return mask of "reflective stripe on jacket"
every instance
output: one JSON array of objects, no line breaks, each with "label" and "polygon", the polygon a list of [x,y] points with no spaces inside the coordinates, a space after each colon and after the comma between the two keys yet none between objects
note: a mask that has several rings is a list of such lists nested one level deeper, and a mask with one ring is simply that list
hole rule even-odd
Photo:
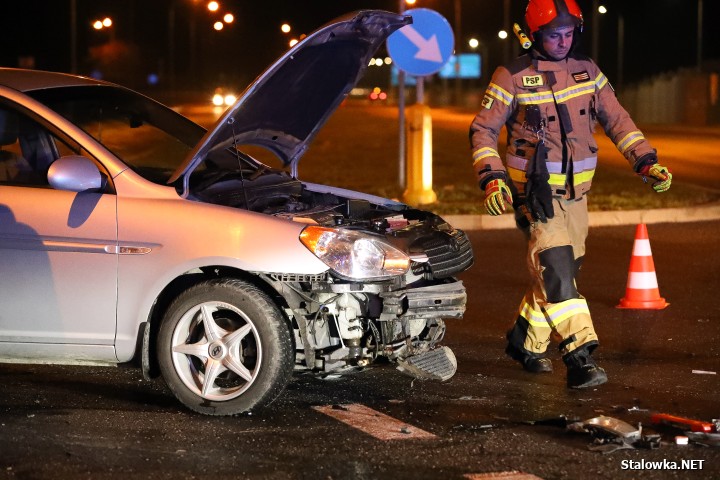
[{"label": "reflective stripe on jacket", "polygon": [[[527,108],[539,108],[547,152],[547,165],[550,176],[549,182],[555,194],[569,198],[578,198],[589,191],[597,163],[597,145],[593,134],[598,121],[603,127],[605,132],[633,167],[639,157],[655,151],[617,100],[607,79],[591,59],[579,56],[573,56],[561,61],[551,61],[535,58],[529,53],[496,70],[487,89],[479,112],[471,123],[470,134],[474,166],[482,187],[488,180],[500,176],[512,179],[521,195],[524,191],[528,164],[535,152],[539,136],[526,123]],[[502,162],[497,151],[497,140],[503,124],[508,129],[506,164]],[[562,143],[563,130],[567,140],[565,150]]]}]

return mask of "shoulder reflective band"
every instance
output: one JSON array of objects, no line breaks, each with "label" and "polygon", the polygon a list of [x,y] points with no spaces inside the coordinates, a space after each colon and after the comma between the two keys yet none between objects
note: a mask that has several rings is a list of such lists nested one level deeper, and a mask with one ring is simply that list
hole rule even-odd
[{"label": "shoulder reflective band", "polygon": [[494,83],[490,83],[486,91],[486,94],[492,96],[506,105],[509,106],[513,99],[513,95],[498,85]]},{"label": "shoulder reflective band", "polygon": [[595,84],[598,90],[601,90],[604,86],[608,84],[608,79],[606,78],[604,74],[600,73],[596,78],[595,80]]}]

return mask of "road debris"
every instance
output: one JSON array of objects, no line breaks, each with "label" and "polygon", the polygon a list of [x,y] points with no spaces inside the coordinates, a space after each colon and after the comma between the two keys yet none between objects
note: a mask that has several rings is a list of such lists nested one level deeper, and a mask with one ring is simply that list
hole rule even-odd
[{"label": "road debris", "polygon": [[662,413],[658,413],[651,415],[650,420],[653,424],[657,424],[664,425],[679,429],[683,431],[699,432],[710,433],[717,429],[715,423],[708,422]]},{"label": "road debris", "polygon": [[686,434],[689,439],[694,443],[705,446],[714,447],[720,447],[720,433],[691,432],[687,432]]},{"label": "road debris", "polygon": [[494,424],[457,424],[459,425],[452,426],[453,430],[464,431],[487,431],[498,426]]},{"label": "road debris", "polygon": [[544,419],[536,420],[525,422],[530,425],[534,425],[555,426],[562,428],[567,428],[571,424],[579,422],[579,418],[577,417],[568,418],[566,415],[561,415],[557,417],[552,417]]},{"label": "road debris", "polygon": [[613,417],[603,416],[599,416],[582,422],[575,422],[568,425],[568,430],[584,433],[590,433],[594,440],[592,444],[587,447],[592,451],[597,451],[607,454],[623,449],[633,449],[637,448],[654,449],[660,447],[660,435],[653,434],[647,435],[642,435],[642,426],[635,427],[628,423]]},{"label": "road debris", "polygon": [[691,371],[693,374],[710,375],[715,375],[718,373],[714,371],[699,370],[695,370],[695,369]]}]

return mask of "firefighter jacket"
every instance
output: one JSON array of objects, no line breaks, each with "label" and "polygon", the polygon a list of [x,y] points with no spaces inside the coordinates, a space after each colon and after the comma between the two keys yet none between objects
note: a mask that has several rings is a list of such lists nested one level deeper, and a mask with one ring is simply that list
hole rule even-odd
[{"label": "firefighter jacket", "polygon": [[[597,163],[597,144],[592,134],[599,121],[606,133],[637,172],[645,163],[656,163],[655,151],[618,101],[606,77],[591,59],[573,54],[560,62],[547,60],[532,52],[495,71],[486,91],[480,109],[469,128],[474,165],[481,187],[494,178],[510,179],[521,196],[524,192],[529,164],[533,159],[538,142],[544,140],[549,181],[553,195],[570,199],[579,198],[589,191]],[[498,137],[503,125],[508,129],[506,168],[500,158],[497,148]]]}]

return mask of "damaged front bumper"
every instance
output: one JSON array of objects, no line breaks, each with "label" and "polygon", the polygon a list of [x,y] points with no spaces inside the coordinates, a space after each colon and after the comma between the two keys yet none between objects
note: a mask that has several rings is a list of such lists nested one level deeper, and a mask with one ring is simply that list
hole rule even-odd
[{"label": "damaged front bumper", "polygon": [[383,311],[380,317],[380,321],[403,319],[407,320],[424,319],[435,317],[442,318],[461,318],[466,310],[467,296],[465,288],[461,280],[450,283],[420,287],[380,293],[379,295],[383,300]]},{"label": "damaged front bumper", "polygon": [[467,296],[463,283],[451,277],[439,283],[408,286],[396,289],[365,284],[326,284],[318,295],[316,307],[293,310],[297,321],[296,342],[299,348],[296,352],[297,364],[322,374],[339,373],[369,366],[379,355],[398,362],[400,370],[416,377],[446,380],[455,374],[457,363],[451,349],[437,346],[445,334],[444,318],[461,318],[466,310]]}]

